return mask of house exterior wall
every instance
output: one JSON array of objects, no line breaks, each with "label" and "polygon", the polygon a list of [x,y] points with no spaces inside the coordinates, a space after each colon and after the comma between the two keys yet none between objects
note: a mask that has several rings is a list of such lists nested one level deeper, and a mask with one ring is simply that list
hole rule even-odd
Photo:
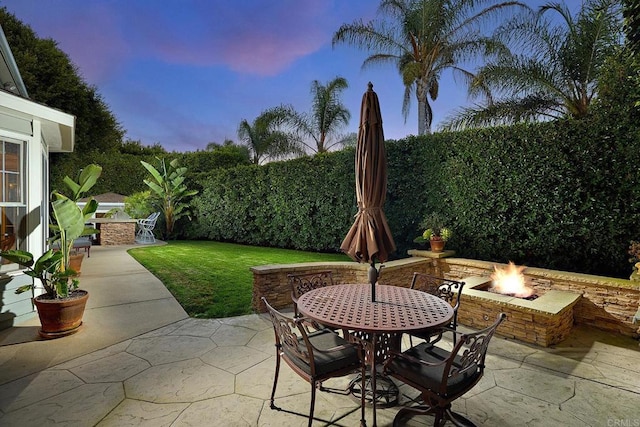
[{"label": "house exterior wall", "polygon": [[35,308],[32,301],[32,293],[26,292],[18,295],[14,293],[18,287],[33,282],[30,277],[20,273],[16,274],[4,275],[0,279],[0,290],[1,294],[0,309],[0,331],[9,328],[21,322],[32,318],[36,316]]},{"label": "house exterior wall", "polygon": [[[44,252],[48,233],[48,208],[49,202],[48,185],[48,152],[72,152],[75,140],[75,116],[30,100],[25,86],[3,31],[0,25],[0,133],[3,178],[5,178],[0,199],[1,229],[0,241],[4,250],[15,249],[27,250],[37,258]],[[33,282],[32,278],[24,274],[16,265],[0,259],[0,329],[5,329],[35,315],[32,298],[42,292],[15,294],[16,287]]]},{"label": "house exterior wall", "polygon": [[[42,208],[46,195],[43,189],[43,178],[45,170],[46,148],[41,132],[41,122],[33,118],[28,120],[29,126],[25,126],[26,118],[15,118],[23,111],[11,111],[11,104],[5,101],[0,112],[0,139],[9,139],[23,142],[23,170],[25,190],[24,195],[26,203],[26,215],[19,227],[19,238],[23,243],[20,248],[31,252],[37,257],[42,254],[45,246],[45,237],[46,229],[42,226],[48,222],[45,217],[47,210]],[[0,330],[5,329],[36,315],[32,301],[33,296],[38,295],[41,291],[35,293],[27,292],[17,295],[15,291],[17,287],[33,282],[32,278],[23,274],[16,265],[6,264],[0,264]]]}]

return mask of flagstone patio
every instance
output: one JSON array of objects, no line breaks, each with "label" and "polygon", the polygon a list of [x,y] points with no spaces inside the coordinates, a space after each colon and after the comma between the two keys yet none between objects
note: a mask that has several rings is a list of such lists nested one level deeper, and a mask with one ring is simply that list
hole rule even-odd
[{"label": "flagstone patio", "polygon": [[[0,333],[0,425],[7,426],[202,426],[305,426],[310,396],[309,386],[286,366],[282,366],[276,402],[284,411],[270,410],[269,401],[275,364],[273,331],[267,317],[258,314],[224,319],[189,319],[158,280],[125,253],[128,246],[108,248],[96,247],[83,265],[82,286],[91,293],[83,331],[61,340],[42,341],[37,338],[37,320]],[[640,425],[640,348],[635,340],[584,327],[576,327],[565,341],[549,348],[544,348],[496,337],[491,341],[485,376],[473,390],[455,403],[454,408],[482,426],[613,426]],[[315,425],[359,426],[358,400],[336,393],[320,392],[317,396]],[[378,426],[390,425],[398,407],[378,410]],[[401,387],[401,404],[408,404],[416,394],[412,389]],[[430,419],[416,417],[408,422],[408,426],[430,425]],[[334,388],[346,388],[347,378],[326,384]],[[115,261],[123,275],[109,276]],[[371,422],[371,411],[367,408],[367,421]]]}]

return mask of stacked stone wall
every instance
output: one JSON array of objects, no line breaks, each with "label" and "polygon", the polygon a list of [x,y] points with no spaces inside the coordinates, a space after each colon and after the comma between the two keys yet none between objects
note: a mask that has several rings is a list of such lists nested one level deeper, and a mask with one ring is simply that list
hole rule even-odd
[{"label": "stacked stone wall", "polygon": [[559,313],[554,314],[544,313],[534,310],[529,310],[470,295],[464,295],[458,313],[458,323],[476,329],[482,329],[491,325],[494,321],[498,312],[504,312],[507,316],[507,320],[500,325],[496,332],[501,336],[535,344],[545,347],[558,343],[567,338],[574,324],[573,310],[574,304],[567,306]]},{"label": "stacked stone wall", "polygon": [[[304,273],[311,273],[315,271],[331,270],[334,284],[368,283],[368,275],[369,265],[352,262],[329,262],[327,263],[305,263],[285,265],[276,265],[258,266],[251,269],[253,273],[253,284],[252,307],[256,312],[264,312],[266,309],[260,298],[265,297],[274,308],[280,309],[292,306],[291,291],[287,278],[287,274]],[[428,260],[424,258],[409,258],[385,263],[380,270],[378,283],[384,285],[402,286],[406,287],[410,286],[412,276],[414,272],[425,272],[431,268]],[[380,268],[379,264],[375,265]]]},{"label": "stacked stone wall", "polygon": [[101,245],[130,245],[135,244],[135,232],[136,222],[130,222],[114,223],[116,222],[100,227],[99,241]]},{"label": "stacked stone wall", "polygon": [[[592,326],[596,328],[637,338],[640,334],[640,326],[634,323],[634,317],[639,312],[640,300],[640,283],[628,280],[527,267],[524,272],[527,282],[541,295],[550,290],[568,291],[582,296],[577,303],[551,320],[547,314],[511,314],[515,321],[511,329],[499,330],[501,334],[546,346],[564,339],[574,323]],[[254,279],[252,307],[258,312],[264,312],[265,308],[261,302],[262,295],[278,309],[292,306],[287,274],[297,272],[307,272],[330,269],[333,273],[334,283],[367,283],[368,264],[346,263],[314,263],[252,267]],[[494,270],[495,263],[450,257],[453,253],[435,254],[428,251],[409,251],[413,257],[385,263],[379,279],[380,284],[409,287],[413,272],[417,271],[457,280],[473,276],[490,277]],[[489,316],[488,309],[482,311],[482,304],[477,312],[465,312],[467,304],[462,300],[458,323],[479,328],[487,326],[495,320],[495,309]],[[521,325],[525,323],[534,323],[533,332],[525,332]]]},{"label": "stacked stone wall", "polygon": [[[640,336],[640,326],[634,323],[634,318],[640,306],[640,283],[628,280],[537,268],[526,268],[524,272],[526,283],[534,288],[538,294],[542,295],[550,289],[571,292],[581,295],[582,297],[573,308],[574,323],[591,326],[608,331],[634,337]],[[457,258],[448,258],[438,260],[444,277],[458,280],[473,276],[490,277],[494,270],[495,263]],[[498,264],[498,269],[506,266]],[[465,317],[465,322],[471,321]]]}]

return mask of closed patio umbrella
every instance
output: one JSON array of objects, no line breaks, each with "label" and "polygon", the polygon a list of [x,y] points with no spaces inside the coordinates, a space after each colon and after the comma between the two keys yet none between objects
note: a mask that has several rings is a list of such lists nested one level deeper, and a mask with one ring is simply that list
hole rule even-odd
[{"label": "closed patio umbrella", "polygon": [[390,253],[395,251],[396,247],[384,213],[382,209],[386,198],[387,178],[387,168],[381,112],[377,95],[373,90],[373,84],[369,81],[368,89],[363,96],[355,159],[356,196],[358,208],[354,223],[342,243],[341,250],[347,254],[356,262],[365,262],[370,264],[369,277],[372,287],[372,300],[375,301],[375,285],[378,275],[375,265],[376,257],[379,262],[387,261]]}]

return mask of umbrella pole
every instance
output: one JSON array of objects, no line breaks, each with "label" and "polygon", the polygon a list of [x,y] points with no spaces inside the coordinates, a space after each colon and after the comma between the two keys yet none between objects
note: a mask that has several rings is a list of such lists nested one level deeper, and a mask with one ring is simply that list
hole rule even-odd
[{"label": "umbrella pole", "polygon": [[371,284],[371,294],[372,302],[376,302],[375,291],[375,285],[378,279],[378,271],[375,266],[375,258],[372,258],[372,259],[368,273],[368,278]]}]

